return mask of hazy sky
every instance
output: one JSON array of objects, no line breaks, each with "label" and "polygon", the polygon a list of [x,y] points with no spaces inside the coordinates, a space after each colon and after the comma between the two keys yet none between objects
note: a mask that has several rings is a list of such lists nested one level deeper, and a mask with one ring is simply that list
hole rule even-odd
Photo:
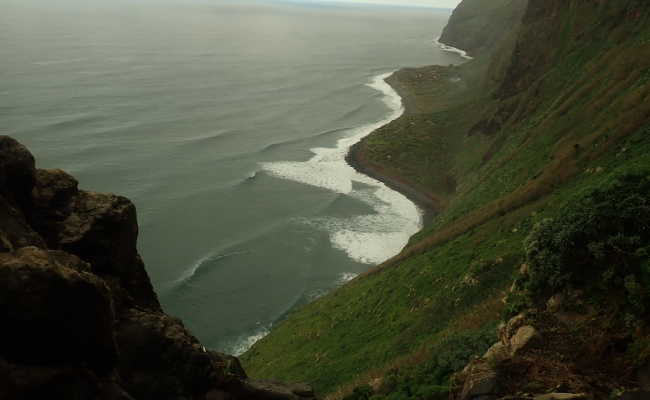
[{"label": "hazy sky", "polygon": [[[447,8],[455,8],[462,0],[330,0],[330,1],[350,3],[387,4],[396,5],[425,6]],[[318,1],[316,0],[301,0],[304,1]]]}]

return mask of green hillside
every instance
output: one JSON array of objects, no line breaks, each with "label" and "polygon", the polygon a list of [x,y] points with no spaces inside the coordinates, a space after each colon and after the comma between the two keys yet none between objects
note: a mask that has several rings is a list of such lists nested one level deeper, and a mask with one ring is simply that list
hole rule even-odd
[{"label": "green hillside", "polygon": [[[530,0],[527,4],[515,1],[494,2],[488,16],[516,15],[515,7],[527,6],[520,21],[514,21],[491,48],[461,67],[430,67],[400,70],[389,81],[403,97],[408,110],[403,117],[369,136],[355,148],[355,156],[370,174],[406,183],[433,200],[436,215],[402,253],[332,293],[296,311],[241,358],[251,376],[290,381],[306,381],[331,398],[340,398],[356,390],[351,398],[380,398],[447,399],[449,390],[456,390],[450,377],[476,355],[481,356],[497,339],[496,326],[520,310],[542,309],[549,295],[579,289],[592,312],[608,320],[594,318],[573,333],[578,338],[600,332],[606,338],[624,336],[626,345],[620,355],[599,355],[623,363],[606,383],[587,386],[599,393],[637,384],[627,374],[650,359],[646,308],[650,266],[648,262],[650,189],[650,2],[640,0],[594,1],[572,0]],[[477,29],[467,25],[463,14],[482,14],[481,2],[465,0],[446,31],[466,30],[466,36],[483,35],[484,20]],[[539,325],[550,331],[546,311],[530,312]],[[538,392],[559,381],[541,374]],[[576,369],[574,382],[586,382],[587,369]],[[552,355],[537,355],[536,361],[554,359]],[[521,276],[522,264],[531,271]],[[634,216],[624,217],[622,210],[629,210]],[[599,358],[590,359],[596,369]]]}]

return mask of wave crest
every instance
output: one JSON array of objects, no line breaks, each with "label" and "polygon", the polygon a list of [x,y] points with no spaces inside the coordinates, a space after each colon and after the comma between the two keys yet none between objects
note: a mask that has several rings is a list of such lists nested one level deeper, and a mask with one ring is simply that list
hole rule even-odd
[{"label": "wave crest", "polygon": [[385,80],[393,73],[386,73],[375,76],[367,85],[383,95],[382,100],[389,110],[389,115],[382,120],[370,123],[356,128],[348,129],[348,136],[337,141],[334,148],[317,147],[309,150],[314,154],[307,162],[270,162],[261,164],[261,168],[272,176],[318,187],[355,198],[369,205],[377,213],[351,218],[342,218],[314,219],[309,223],[328,232],[333,247],[342,250],[353,260],[368,264],[379,263],[395,255],[407,244],[409,237],[421,228],[421,211],[403,195],[389,188],[381,182],[358,172],[347,163],[345,158],[351,146],[377,129],[400,117],[404,111],[401,98]]}]

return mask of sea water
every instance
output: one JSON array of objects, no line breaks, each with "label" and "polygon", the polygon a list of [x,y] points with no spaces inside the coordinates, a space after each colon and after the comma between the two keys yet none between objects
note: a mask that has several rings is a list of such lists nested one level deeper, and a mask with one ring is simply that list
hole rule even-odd
[{"label": "sea water", "polygon": [[165,310],[181,319],[209,347],[239,355],[295,307],[313,300],[399,252],[421,225],[420,211],[402,195],[350,168],[344,160],[348,148],[362,137],[399,116],[403,112],[400,98],[383,80],[398,67],[460,63],[463,58],[434,45],[451,11],[424,8],[357,6],[323,3],[205,0],[61,0],[0,0],[0,134],[12,135],[34,151],[40,168],[63,168],[79,179],[81,188],[125,195],[137,204],[140,226],[139,248]]}]

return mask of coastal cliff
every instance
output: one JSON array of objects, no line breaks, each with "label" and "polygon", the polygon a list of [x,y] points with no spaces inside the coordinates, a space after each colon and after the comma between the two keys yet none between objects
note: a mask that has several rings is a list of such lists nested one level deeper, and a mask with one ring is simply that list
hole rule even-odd
[{"label": "coastal cliff", "polygon": [[38,170],[31,152],[12,138],[0,136],[0,370],[0,399],[308,399],[314,396],[310,386],[281,384],[256,379],[307,382],[329,399],[532,400],[574,399],[641,400],[650,399],[650,101],[650,5],[644,0],[596,1],[572,0],[487,1],[465,0],[454,14],[440,42],[466,49],[476,58],[460,66],[411,68],[398,71],[388,81],[404,99],[404,116],[370,135],[354,147],[349,159],[359,169],[385,181],[431,210],[426,226],[399,255],[289,315],[239,360],[207,349],[179,321],[163,312],[136,248],[138,229],[135,206],[123,197],[79,190],[75,178],[60,170]]},{"label": "coastal cliff", "polygon": [[249,380],[236,358],[208,350],[186,329],[181,321],[163,312],[136,247],[138,228],[135,206],[125,197],[79,190],[75,179],[64,171],[36,169],[33,155],[22,145],[10,137],[0,135],[0,322],[0,400],[43,399],[79,400],[86,399],[124,400],[143,399],[313,399],[311,388],[305,385],[291,385]]},{"label": "coastal cliff", "polygon": [[484,2],[464,0],[455,12],[439,41],[468,51],[475,59],[460,66],[434,66],[399,70],[388,81],[405,101],[405,115],[360,141],[348,157],[355,167],[391,185],[433,211],[424,228],[401,253],[334,292],[294,312],[242,357],[243,364],[253,376],[308,381],[331,399],[649,399],[650,338],[648,305],[650,264],[648,253],[650,150],[650,79],[650,4],[637,0],[611,2],[544,0]]},{"label": "coastal cliff", "polygon": [[439,39],[440,42],[453,47],[464,50],[473,56],[479,56],[493,52],[495,48],[501,44],[519,22],[526,8],[527,0],[497,0],[493,1],[473,0],[465,0],[459,4],[452,14]]}]

